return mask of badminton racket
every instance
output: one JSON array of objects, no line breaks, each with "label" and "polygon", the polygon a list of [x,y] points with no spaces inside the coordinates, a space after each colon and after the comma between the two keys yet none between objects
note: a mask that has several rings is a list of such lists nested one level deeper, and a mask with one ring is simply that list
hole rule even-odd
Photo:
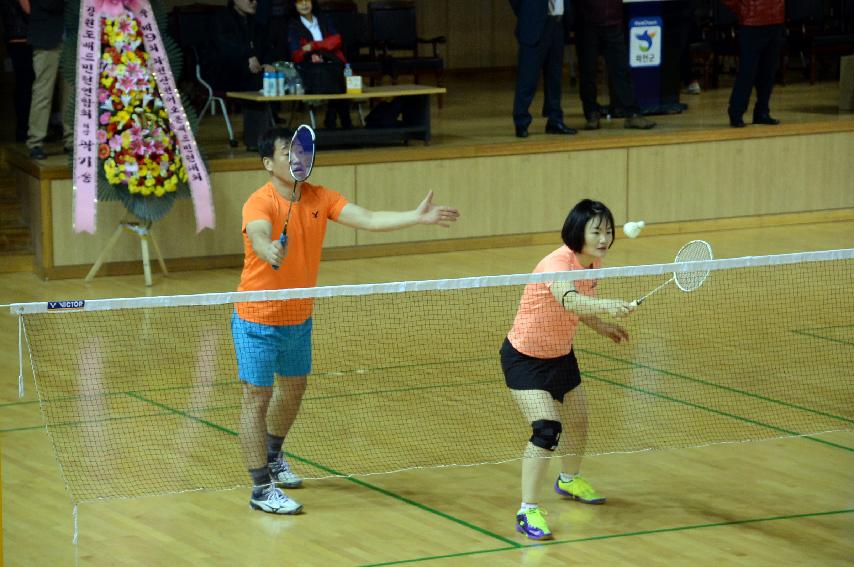
[{"label": "badminton racket", "polygon": [[[287,231],[293,205],[296,200],[297,185],[307,179],[312,171],[316,150],[314,129],[307,125],[300,125],[293,135],[289,149],[289,169],[294,181],[293,189],[284,225],[279,241],[284,251],[288,240]],[[280,266],[272,265],[273,269],[277,270]]]},{"label": "badminton racket", "polygon": [[[674,271],[670,279],[635,301],[635,305],[639,305],[651,296],[671,283],[675,283],[678,288],[684,292],[691,292],[699,288],[705,282],[710,272],[707,268],[702,270]],[[693,240],[686,244],[677,252],[674,263],[707,261],[713,259],[712,248],[708,242],[701,240]]]}]

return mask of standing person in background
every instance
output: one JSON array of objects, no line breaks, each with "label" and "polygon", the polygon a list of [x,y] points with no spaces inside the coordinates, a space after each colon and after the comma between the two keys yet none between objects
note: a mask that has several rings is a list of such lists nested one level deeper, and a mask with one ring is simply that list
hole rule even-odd
[{"label": "standing person in background", "polygon": [[210,70],[206,74],[215,90],[245,91],[262,89],[263,71],[275,71],[270,59],[269,36],[268,29],[255,19],[257,0],[229,0],[226,8],[217,13],[213,22],[211,45],[213,56],[210,62]]},{"label": "standing person in background", "polygon": [[680,76],[686,93],[694,95],[701,94],[702,90],[698,76],[694,73],[691,49],[691,44],[699,39],[700,31],[697,19],[698,0],[686,0],[679,12],[680,56]]},{"label": "standing person in background", "polygon": [[[335,29],[330,19],[320,14],[314,13],[312,0],[294,0],[294,7],[299,17],[291,21],[288,28],[288,39],[292,58],[295,63],[304,65],[321,64],[328,60],[340,61],[342,65],[347,63],[342,50],[342,39]],[[324,125],[328,130],[336,127],[336,115],[343,129],[353,128],[349,110],[351,104],[346,100],[329,100]]]},{"label": "standing person in background", "polygon": [[[32,159],[43,160],[46,156],[43,146],[48,130],[54,91],[59,73],[59,66],[64,37],[64,0],[30,0],[30,16],[27,41],[33,51],[32,64],[34,75],[31,104],[29,114],[27,144]],[[66,151],[72,150],[73,134],[67,123],[65,110],[70,92],[66,81],[60,78],[60,92],[64,147]]]},{"label": "standing person in background", "polygon": [[[257,6],[257,0],[229,0],[227,6],[217,14],[213,21],[210,46],[211,56],[205,62],[205,76],[209,78],[212,88],[218,91],[257,91],[262,88],[264,71],[274,71],[268,27],[260,23],[255,17]],[[241,107],[244,119],[243,141],[248,151],[257,151],[258,137],[269,124],[270,117],[267,105],[245,102]]]},{"label": "standing person in background", "polygon": [[737,74],[729,102],[728,112],[730,125],[737,128],[745,126],[743,115],[747,110],[751,92],[755,86],[756,94],[753,115],[753,124],[777,125],[780,121],[771,117],[769,104],[784,38],[785,6],[784,0],[724,0],[725,5],[734,12],[739,20],[739,61]]},{"label": "standing person in background", "polygon": [[32,49],[27,43],[29,13],[31,9],[29,0],[0,0],[0,13],[2,17],[3,34],[7,52],[11,61],[14,77],[15,138],[15,142],[26,142],[28,129],[28,124],[32,95],[32,85],[34,78],[32,54]]},{"label": "standing person in background", "polygon": [[600,108],[597,98],[597,62],[600,52],[604,54],[608,71],[611,101],[612,105],[624,111],[626,119],[623,127],[631,129],[651,129],[657,124],[641,115],[634,94],[629,70],[627,42],[623,28],[623,0],[578,0],[576,7],[580,95],[586,121],[585,130],[595,130],[600,128]]},{"label": "standing person in background", "polygon": [[542,70],[543,80],[544,100],[542,114],[547,120],[545,130],[547,134],[558,134],[569,135],[576,134],[577,130],[564,125],[561,103],[561,85],[563,66],[564,42],[564,33],[562,21],[564,10],[564,0],[509,0],[517,19],[517,24],[515,33],[518,43],[518,53],[517,76],[513,110],[513,118],[516,136],[522,138],[528,137],[528,128],[532,120],[529,109],[535,93],[539,76]]}]

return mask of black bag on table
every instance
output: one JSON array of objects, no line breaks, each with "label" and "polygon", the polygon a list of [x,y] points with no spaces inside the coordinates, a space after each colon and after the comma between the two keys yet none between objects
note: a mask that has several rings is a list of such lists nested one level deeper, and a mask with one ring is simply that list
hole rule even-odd
[{"label": "black bag on table", "polygon": [[346,81],[343,74],[344,68],[344,64],[336,58],[331,59],[326,59],[320,63],[304,62],[297,65],[298,70],[303,82],[304,88],[306,94],[342,94],[346,92]]},{"label": "black bag on table", "polygon": [[365,118],[365,128],[392,128],[401,126],[401,122],[398,119],[403,111],[403,103],[400,96],[388,101],[383,101],[378,103],[368,114]]}]

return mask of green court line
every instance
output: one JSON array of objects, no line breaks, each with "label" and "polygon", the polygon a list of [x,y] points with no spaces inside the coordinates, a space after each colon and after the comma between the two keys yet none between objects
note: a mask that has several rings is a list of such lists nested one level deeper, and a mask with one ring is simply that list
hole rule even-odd
[{"label": "green court line", "polygon": [[854,324],[849,324],[847,325],[834,325],[818,327],[814,327],[799,329],[802,330],[807,330],[805,331],[816,330],[839,329],[846,328],[854,328]]},{"label": "green court line", "polygon": [[357,478],[344,476],[331,469],[292,455],[289,452],[288,455],[320,469],[345,479],[360,486],[371,490],[392,498],[396,500],[413,506],[417,508],[458,524],[484,535],[510,545],[515,548],[522,547],[523,545],[510,539],[495,533],[456,517],[408,498],[404,497],[386,489],[363,481]]},{"label": "green court line", "polygon": [[306,396],[303,400],[323,400],[344,398],[368,396],[377,394],[398,393],[425,390],[449,388],[459,386],[479,385],[497,382],[494,380],[485,380],[473,382],[460,382],[447,384],[418,386],[382,390],[378,390],[321,396]]},{"label": "green court line", "polygon": [[[458,364],[465,364],[495,360],[498,357],[483,357],[463,360],[440,361],[428,363],[410,364],[366,368],[364,369],[356,368],[333,372],[327,372],[310,375],[309,379],[313,377],[344,377],[348,375],[356,375],[393,370],[422,368]],[[324,397],[306,397],[305,400],[316,399],[329,399],[356,396],[361,396],[372,393],[391,393],[408,391],[402,387],[401,389],[366,392],[348,393]],[[196,386],[173,386],[169,387],[138,389],[137,392],[151,393],[191,389]],[[432,387],[441,388],[457,385],[466,385],[488,383],[489,381],[469,382],[446,385],[424,386],[411,387],[411,390],[418,390]],[[0,408],[11,406],[37,404],[40,400],[30,400],[0,403]],[[86,396],[64,396],[59,398],[42,400],[46,404],[80,399]],[[211,382],[211,386],[218,387],[229,386],[238,384],[237,378]],[[108,397],[123,396],[126,392],[111,392],[100,396]],[[609,369],[601,369],[596,371],[614,371],[624,369],[623,367]],[[634,367],[630,365],[626,369]]]},{"label": "green court line", "polygon": [[632,365],[637,368],[643,368],[672,377],[743,395],[749,397],[784,406],[841,421],[854,424],[854,419],[843,417],[772,398],[744,390],[718,384],[701,379],[695,378],[670,371],[639,363],[633,363],[620,358],[585,349],[579,349],[579,351],[613,361]]},{"label": "green court line", "polygon": [[719,410],[651,391],[641,388],[627,385],[600,377],[584,371],[583,375],[592,379],[621,388],[630,390],[645,394],[654,397],[681,404],[698,409],[768,429],[779,432],[795,437],[799,437],[838,448],[854,452],[854,448],[830,442],[819,438],[813,437],[748,418]]},{"label": "green court line", "polygon": [[218,430],[235,435],[238,434],[211,421],[200,418],[186,412],[181,411],[153,400],[151,400],[134,392],[127,392],[126,394],[130,397],[150,404],[172,413],[180,415],[189,419],[203,424]]},{"label": "green court line", "polygon": [[[457,382],[445,384],[418,386],[382,390],[378,390],[321,396],[306,396],[303,400],[322,400],[364,396],[376,394],[398,393],[431,389],[440,389],[458,386],[465,386],[480,385],[492,383],[501,383],[500,380],[490,380]],[[633,367],[619,367],[597,370],[600,372],[610,372],[630,369]],[[479,362],[493,359],[474,359],[470,362]],[[413,365],[413,367],[424,366],[422,365]]]},{"label": "green court line", "polygon": [[[81,420],[53,423],[49,427],[70,427],[98,423],[117,421],[131,420],[141,418],[159,417],[171,414],[165,411],[160,413],[142,415],[126,416],[89,420]],[[41,425],[4,429],[0,429],[0,433],[6,433],[36,430],[44,430],[48,427],[45,423]]]},{"label": "green court line", "polygon": [[854,342],[837,339],[830,337],[813,333],[808,332],[805,330],[792,329],[793,333],[818,339],[826,341],[850,346],[854,346]]},{"label": "green court line", "polygon": [[424,557],[395,561],[362,565],[361,567],[384,567],[442,559],[456,558],[484,554],[530,548],[579,543],[640,536],[717,527],[723,527],[747,524],[827,516],[853,513],[854,509],[843,509],[823,512],[795,514],[758,518],[682,526],[639,531],[571,539],[550,541],[513,547],[496,548],[442,555]]},{"label": "green court line", "polygon": [[[721,385],[646,365],[636,363],[608,355],[580,348],[579,351],[612,361],[627,365],[626,368],[645,368],[662,374],[721,389],[758,399],[850,423],[854,421],[849,419],[759,395],[754,393]],[[586,376],[609,384],[634,390],[643,393],[678,403],[686,404],[702,410],[715,413],[794,436],[804,437],[813,441],[854,452],[852,448],[802,434],[739,416],[681,400],[634,387],[628,386],[602,378],[588,372],[582,372]],[[447,387],[452,385],[437,385],[435,386],[417,386],[409,388],[390,390],[383,392],[361,392],[329,396],[307,397],[306,400],[317,399],[329,399],[338,397],[371,395],[377,393],[386,393]],[[402,365],[368,370],[373,371],[387,369],[412,368],[420,365]],[[144,400],[156,405],[159,403],[149,400],[134,392],[129,392],[128,395]],[[467,362],[477,362],[492,359],[488,358],[473,359]],[[599,372],[610,372],[624,369],[603,369]],[[172,411],[179,411],[172,408],[161,404],[161,408],[168,408]],[[463,363],[467,361],[455,361],[449,363]],[[195,418],[189,414],[184,415],[189,418]],[[448,362],[430,364],[448,364]],[[462,385],[474,384],[470,382]],[[217,427],[212,421],[212,426]],[[112,396],[117,394],[107,394]],[[482,381],[486,383],[491,381]]]},{"label": "green court line", "polygon": [[[49,404],[86,399],[96,399],[125,396],[126,392],[121,391],[117,392],[109,392],[104,394],[92,395],[63,396],[56,398],[50,398],[41,400],[45,404]],[[145,392],[157,392],[170,391],[194,388],[196,386],[174,386],[170,387],[156,388],[137,390]],[[0,408],[12,406],[38,404],[40,400],[32,400],[0,403]],[[237,382],[233,380],[221,381],[212,382],[210,386],[219,387],[233,385]]]},{"label": "green court line", "polygon": [[[441,556],[383,564],[388,565],[433,559],[516,549],[526,546],[515,541],[420,503],[354,477],[346,476],[339,472],[294,454],[287,453],[289,457],[368,489],[395,499],[399,501],[458,524],[506,544],[511,547],[466,553],[461,555]],[[793,435],[797,434],[772,426],[688,402],[627,386],[585,372],[591,378],[619,387],[635,390],[648,395],[691,406],[780,431]],[[208,426],[232,436],[238,436],[237,432],[212,422],[144,397],[135,392],[127,392],[128,396],[160,408],[170,413],[175,414]],[[681,529],[692,529],[692,527],[658,530],[611,536],[599,536],[551,543],[567,543],[597,539],[604,539],[664,531],[675,531]],[[826,443],[834,446],[854,451],[854,449],[830,443]],[[727,523],[702,525],[694,527],[708,527],[714,525],[726,525]],[[729,523],[744,523],[757,520],[746,520]],[[816,441],[820,440],[807,437]]]},{"label": "green court line", "polygon": [[[456,523],[492,538],[516,547],[521,547],[521,544],[475,525],[390,491],[356,478],[345,475],[335,470],[292,453],[286,452],[289,457],[293,459],[309,465],[330,474],[397,500]],[[147,399],[130,391],[128,395],[137,399],[164,409],[170,412],[216,429],[232,436],[238,436],[237,432],[209,421],[205,420],[152,400]]]}]

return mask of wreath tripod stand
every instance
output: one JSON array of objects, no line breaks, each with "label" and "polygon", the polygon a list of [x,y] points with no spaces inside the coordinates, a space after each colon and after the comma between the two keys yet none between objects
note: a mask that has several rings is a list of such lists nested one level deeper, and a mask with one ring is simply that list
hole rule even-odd
[{"label": "wreath tripod stand", "polygon": [[168,272],[162,254],[151,229],[152,221],[131,221],[124,217],[119,223],[116,229],[85,278],[85,282],[89,283],[93,280],[110,251],[114,247],[122,233],[126,232],[137,236],[140,241],[144,275],[146,286],[151,287],[152,282],[149,247],[148,245],[150,241],[163,274],[168,277]]}]

